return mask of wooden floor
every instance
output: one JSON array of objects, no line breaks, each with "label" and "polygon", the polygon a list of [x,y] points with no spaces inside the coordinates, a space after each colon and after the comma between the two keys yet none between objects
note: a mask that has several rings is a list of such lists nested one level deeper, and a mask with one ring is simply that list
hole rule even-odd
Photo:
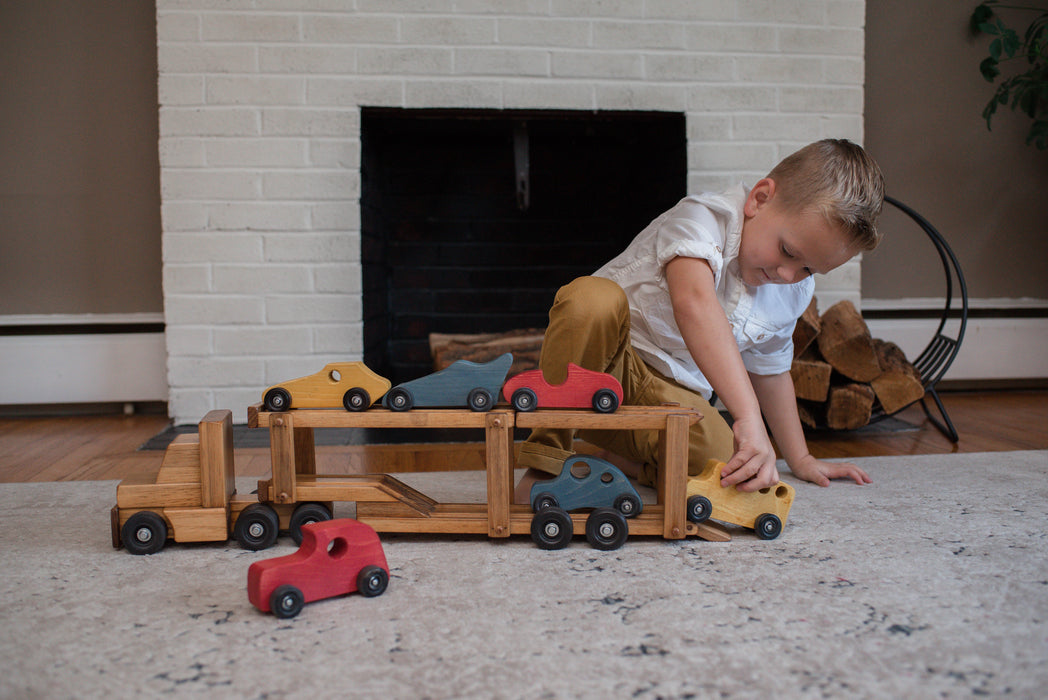
[{"label": "wooden floor", "polygon": [[[122,479],[130,474],[153,471],[163,458],[163,451],[141,451],[137,448],[169,425],[165,416],[93,416],[46,418],[0,418],[0,483],[15,482]],[[809,448],[816,457],[834,459],[859,457],[1048,449],[1048,390],[1028,391],[943,393],[943,401],[962,439],[954,445],[927,421],[919,404],[896,416],[915,425],[917,429],[887,433],[841,433],[810,436]],[[345,473],[483,468],[482,449],[478,444],[386,445],[318,448],[318,470],[324,473]],[[237,474],[244,476],[266,476],[269,472],[269,450],[254,448],[236,450]],[[234,420],[245,420],[245,416],[235,414]]]}]

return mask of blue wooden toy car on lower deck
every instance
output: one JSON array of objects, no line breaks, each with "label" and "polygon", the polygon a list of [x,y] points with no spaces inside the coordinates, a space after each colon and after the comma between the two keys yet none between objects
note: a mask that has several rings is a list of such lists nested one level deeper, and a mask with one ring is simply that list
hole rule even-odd
[{"label": "blue wooden toy car on lower deck", "polygon": [[594,509],[587,519],[586,536],[591,545],[599,549],[616,549],[624,543],[628,535],[626,519],[638,515],[643,507],[639,494],[626,476],[610,462],[590,455],[573,455],[565,461],[560,475],[548,481],[541,481],[533,485],[530,496],[532,507],[535,512],[531,529],[533,539],[540,548],[557,549],[567,546],[573,533],[573,525],[568,511],[586,508]]}]

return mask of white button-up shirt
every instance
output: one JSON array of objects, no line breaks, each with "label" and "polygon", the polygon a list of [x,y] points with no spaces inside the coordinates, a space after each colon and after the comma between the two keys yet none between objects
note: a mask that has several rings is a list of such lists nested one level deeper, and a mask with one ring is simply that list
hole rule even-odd
[{"label": "white button-up shirt", "polygon": [[789,370],[793,356],[792,334],[797,320],[809,304],[814,291],[814,280],[810,277],[790,285],[769,284],[756,287],[747,286],[739,276],[737,259],[742,232],[743,207],[749,190],[741,184],[725,192],[688,196],[648,225],[622,253],[598,270],[595,275],[613,280],[623,288],[629,301],[631,316],[631,339],[633,347],[650,366],[709,399],[713,392],[712,386],[697,366],[686,346],[675,321],[665,274],[665,265],[675,257],[691,257],[707,260],[713,272],[717,297],[726,315],[747,371],[762,375],[778,374]]}]

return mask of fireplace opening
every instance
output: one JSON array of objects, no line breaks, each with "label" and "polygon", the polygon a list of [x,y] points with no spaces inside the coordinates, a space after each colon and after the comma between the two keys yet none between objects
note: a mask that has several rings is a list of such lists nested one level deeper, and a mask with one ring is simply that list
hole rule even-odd
[{"label": "fireplace opening", "polygon": [[428,339],[431,333],[496,333],[522,328],[544,328],[556,289],[578,276],[589,274],[622,250],[649,221],[678,201],[686,192],[686,139],[684,114],[662,112],[450,110],[363,108],[361,128],[361,249],[364,321],[364,361],[396,384],[433,371]]}]

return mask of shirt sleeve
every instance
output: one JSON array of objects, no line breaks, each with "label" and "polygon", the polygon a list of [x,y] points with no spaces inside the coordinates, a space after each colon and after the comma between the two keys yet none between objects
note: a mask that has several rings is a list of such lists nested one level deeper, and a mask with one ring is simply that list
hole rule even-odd
[{"label": "shirt sleeve", "polygon": [[660,225],[656,237],[656,258],[660,270],[675,257],[687,257],[707,260],[714,274],[715,280],[719,280],[723,267],[723,252],[724,244],[716,218],[708,208],[696,202],[686,201],[678,206]]},{"label": "shirt sleeve", "polygon": [[791,325],[788,331],[773,335],[768,341],[743,351],[742,358],[747,371],[759,375],[771,375],[784,373],[790,370],[793,358],[793,345],[792,338],[793,326]]}]

